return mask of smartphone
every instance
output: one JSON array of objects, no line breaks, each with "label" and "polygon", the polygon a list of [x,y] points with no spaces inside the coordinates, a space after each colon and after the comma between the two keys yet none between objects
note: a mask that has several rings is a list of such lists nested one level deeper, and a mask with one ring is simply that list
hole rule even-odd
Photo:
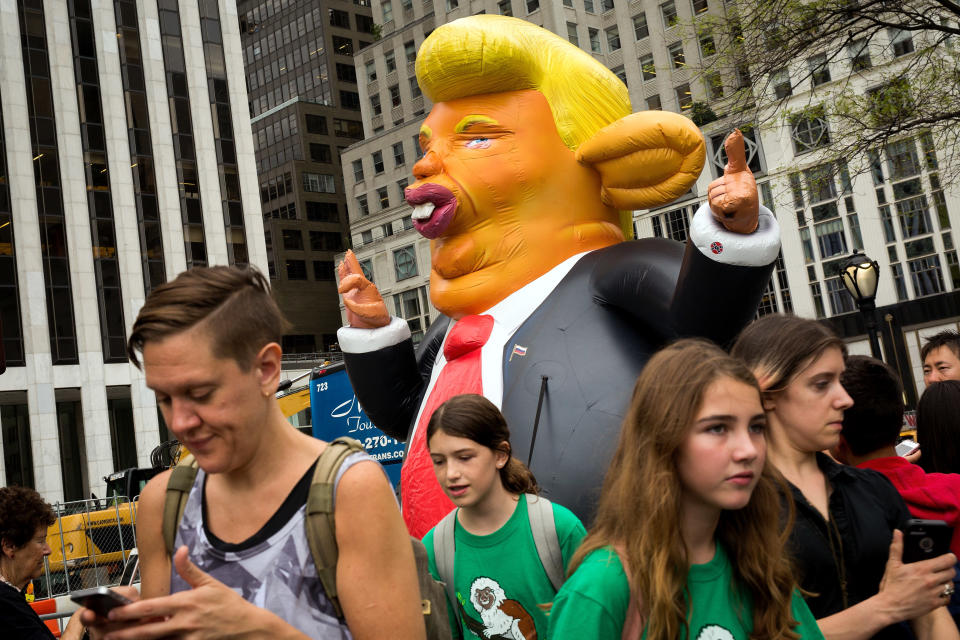
[{"label": "smartphone", "polygon": [[897,444],[895,449],[898,456],[906,456],[914,452],[919,446],[917,442],[908,438],[901,441]]},{"label": "smartphone", "polygon": [[904,528],[904,545],[902,559],[904,563],[908,563],[933,558],[949,552],[953,533],[952,529],[946,522],[939,520],[909,519]]},{"label": "smartphone", "polygon": [[132,601],[116,592],[104,586],[91,588],[77,591],[71,594],[71,600],[93,611],[100,617],[106,618],[110,610],[123,605],[130,604]]}]

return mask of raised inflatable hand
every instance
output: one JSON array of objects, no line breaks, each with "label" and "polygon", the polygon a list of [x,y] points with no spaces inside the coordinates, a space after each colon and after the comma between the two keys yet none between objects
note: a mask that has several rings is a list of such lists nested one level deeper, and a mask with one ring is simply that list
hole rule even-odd
[{"label": "raised inflatable hand", "polygon": [[728,160],[723,176],[711,182],[708,188],[708,196],[709,204],[715,218],[729,231],[744,234],[753,233],[758,225],[759,206],[757,184],[751,171],[747,165],[743,134],[736,128],[726,139],[724,145]]},{"label": "raised inflatable hand", "polygon": [[601,176],[601,197],[604,204],[623,210],[647,209],[667,204],[687,192],[699,176],[705,160],[705,144],[699,130],[690,119],[678,114],[662,111],[642,111],[624,117],[600,130],[577,149],[577,160],[594,168]]},{"label": "raised inflatable hand", "polygon": [[387,308],[376,286],[364,276],[358,260],[352,250],[348,250],[343,261],[338,266],[338,274],[340,281],[338,291],[342,296],[346,310],[347,319],[349,326],[357,328],[378,328],[389,324],[390,318]]}]

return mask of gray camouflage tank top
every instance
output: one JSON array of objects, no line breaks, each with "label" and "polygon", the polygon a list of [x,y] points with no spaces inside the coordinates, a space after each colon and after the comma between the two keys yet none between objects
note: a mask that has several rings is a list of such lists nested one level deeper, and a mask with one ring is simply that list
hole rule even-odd
[{"label": "gray camouflage tank top", "polygon": [[[313,473],[312,467],[262,530],[243,543],[231,544],[216,539],[204,527],[203,491],[206,476],[202,469],[198,469],[176,537],[175,547],[188,546],[190,559],[202,570],[240,594],[245,600],[270,611],[314,640],[353,640],[345,621],[338,619],[319,579],[306,537],[304,524],[306,495]],[[336,477],[334,497],[342,474],[356,463],[373,459],[364,452],[356,452],[346,458]],[[190,590],[189,586],[171,566],[171,593]],[[297,505],[288,505],[296,494],[302,495],[298,507],[285,522],[276,522],[283,512]]]}]

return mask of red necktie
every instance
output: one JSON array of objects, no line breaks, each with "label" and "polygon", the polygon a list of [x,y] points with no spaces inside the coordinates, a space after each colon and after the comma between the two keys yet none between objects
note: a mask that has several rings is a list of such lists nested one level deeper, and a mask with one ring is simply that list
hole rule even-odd
[{"label": "red necktie", "polygon": [[435,476],[426,441],[427,424],[434,411],[444,402],[454,396],[466,393],[482,394],[481,359],[481,348],[489,337],[494,324],[493,317],[488,315],[472,315],[461,318],[452,328],[444,345],[444,355],[447,361],[436,381],[423,410],[401,471],[401,493],[404,519],[411,535],[420,539],[455,507],[443,491]]}]

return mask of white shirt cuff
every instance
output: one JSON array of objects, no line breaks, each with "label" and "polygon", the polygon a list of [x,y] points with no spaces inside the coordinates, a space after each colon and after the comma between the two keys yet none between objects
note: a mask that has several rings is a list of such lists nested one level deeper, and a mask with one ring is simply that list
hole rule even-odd
[{"label": "white shirt cuff", "polygon": [[759,206],[758,228],[752,234],[741,234],[730,231],[723,227],[713,216],[708,203],[704,202],[694,215],[690,230],[691,241],[704,255],[714,261],[725,264],[741,266],[764,266],[774,262],[780,250],[780,234],[779,225],[772,212],[762,205]]},{"label": "white shirt cuff", "polygon": [[372,352],[377,350],[396,345],[411,337],[411,333],[407,322],[403,319],[392,316],[389,324],[375,329],[359,328],[345,326],[338,329],[337,335],[340,348],[343,352],[355,354]]}]

